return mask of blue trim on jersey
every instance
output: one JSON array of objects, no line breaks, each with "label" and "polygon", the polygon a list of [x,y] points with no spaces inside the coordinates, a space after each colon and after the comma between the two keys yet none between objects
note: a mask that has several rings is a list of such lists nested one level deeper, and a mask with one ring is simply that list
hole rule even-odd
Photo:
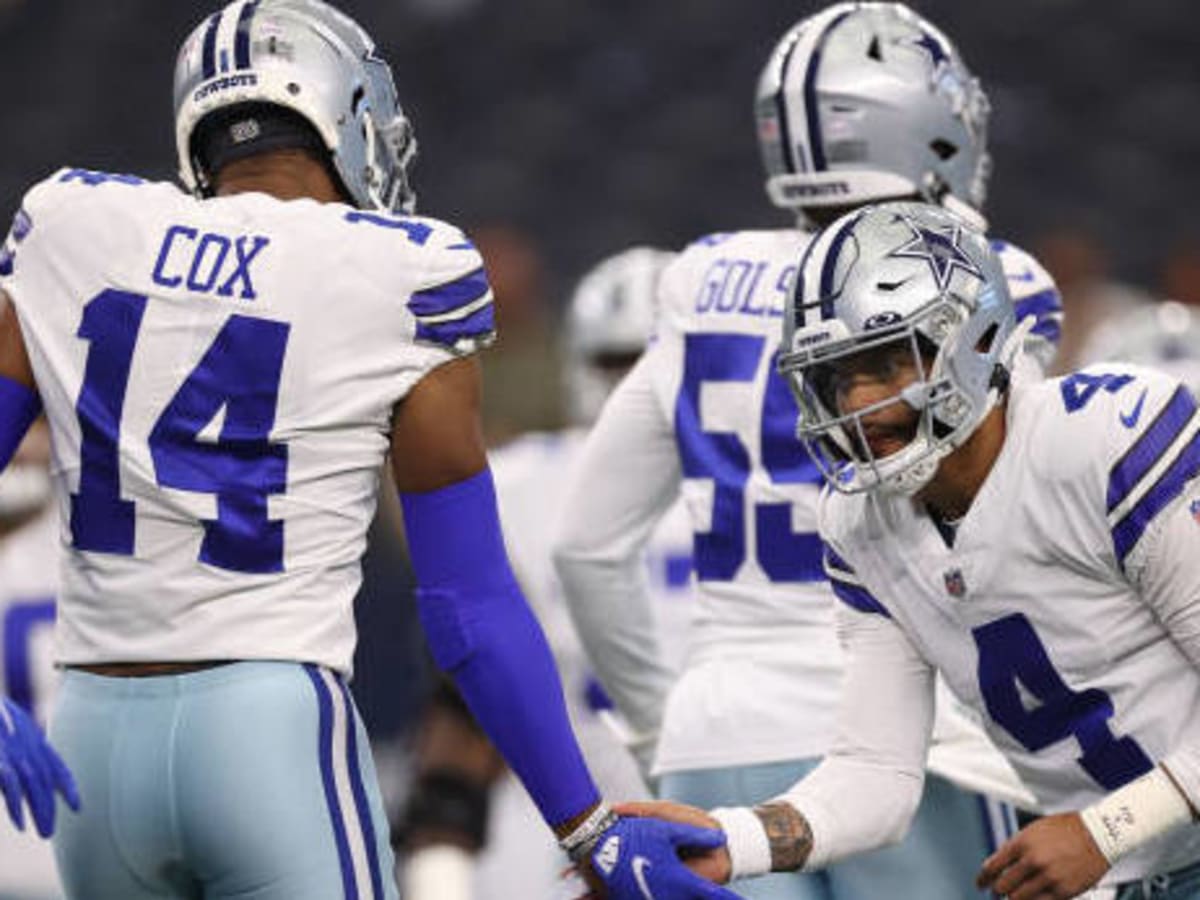
[{"label": "blue trim on jersey", "polygon": [[4,277],[8,277],[12,275],[14,271],[15,254],[6,247],[0,248],[0,276]]},{"label": "blue trim on jersey", "polygon": [[847,10],[837,16],[827,25],[818,39],[811,55],[805,77],[804,90],[806,115],[809,133],[810,153],[814,171],[825,171],[827,166],[820,128],[816,92],[816,81],[824,46],[834,28],[853,11]]},{"label": "blue trim on jersey", "polygon": [[202,58],[202,77],[206,80],[216,76],[216,43],[218,30],[222,16],[222,12],[217,12],[210,17],[203,41]]},{"label": "blue trim on jersey", "polygon": [[33,229],[33,219],[25,209],[19,208],[14,217],[11,229],[11,235],[14,241],[19,244],[30,234]]},{"label": "blue trim on jersey", "polygon": [[839,570],[849,575],[856,575],[852,567],[827,543],[824,546],[824,558],[823,563],[827,571],[831,569]]},{"label": "blue trim on jersey", "polygon": [[1040,317],[1049,314],[1062,313],[1062,304],[1060,292],[1055,288],[1051,287],[1027,297],[1014,301],[1014,310],[1018,321],[1030,316]]},{"label": "blue trim on jersey", "polygon": [[1061,324],[1057,319],[1049,318],[1037,322],[1031,330],[1030,334],[1041,337],[1054,344],[1059,344],[1061,340]]},{"label": "blue trim on jersey", "polygon": [[473,338],[491,334],[495,329],[494,303],[489,303],[463,319],[431,324],[427,324],[418,319],[415,339],[446,345],[452,345],[464,338]]},{"label": "blue trim on jersey", "polygon": [[1197,409],[1196,402],[1186,388],[1179,386],[1167,403],[1138,439],[1113,466],[1110,471],[1107,493],[1106,511],[1110,512],[1123,502],[1169,448],[1187,426]]},{"label": "blue trim on jersey", "polygon": [[831,575],[829,583],[835,595],[844,603],[860,612],[882,615],[891,619],[890,613],[871,593],[861,586],[842,581]]},{"label": "blue trim on jersey", "polygon": [[351,789],[364,841],[372,885],[373,897],[381,900],[384,896],[375,832],[370,809],[366,796],[359,759],[357,739],[357,720],[350,694],[344,681],[340,676],[336,676],[340,692],[347,723],[347,745],[346,749]]},{"label": "blue trim on jersey", "polygon": [[261,0],[250,0],[241,10],[235,36],[235,68],[240,69],[251,69],[250,52],[250,31],[252,19]]},{"label": "blue trim on jersey", "polygon": [[1200,434],[1196,434],[1180,452],[1170,466],[1153,486],[1112,530],[1114,546],[1119,563],[1123,566],[1127,556],[1140,539],[1153,519],[1181,493],[1190,481],[1200,473]]},{"label": "blue trim on jersey", "polygon": [[412,293],[408,303],[408,309],[418,318],[444,315],[452,312],[456,309],[477,300],[489,291],[489,285],[484,268],[480,267],[469,273],[449,282]]},{"label": "blue trim on jersey", "polygon": [[317,699],[319,712],[318,754],[325,797],[335,838],[342,879],[344,900],[359,900],[345,824],[338,801],[333,768],[333,700],[316,665],[305,663],[304,668],[313,684]]}]

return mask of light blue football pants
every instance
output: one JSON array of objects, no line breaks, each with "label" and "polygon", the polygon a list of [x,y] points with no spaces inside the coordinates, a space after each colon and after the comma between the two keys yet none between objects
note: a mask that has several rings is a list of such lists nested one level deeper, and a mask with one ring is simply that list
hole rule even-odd
[{"label": "light blue football pants", "polygon": [[280,662],[242,662],[184,675],[137,678],[101,677],[73,670],[65,671],[52,718],[51,739],[77,778],[83,807],[79,815],[64,814],[54,840],[56,857],[69,900],[148,900],[154,898],[229,900],[398,900],[389,835],[366,734],[343,679],[317,666]]},{"label": "light blue football pants", "polygon": [[[923,900],[965,900],[990,896],[974,888],[974,879],[985,857],[1017,828],[1010,808],[960,788],[932,774],[926,776],[923,798],[906,838],[898,845],[855,856],[815,873],[778,873],[736,882],[731,886],[739,895],[752,900],[879,900],[883,898],[919,898]],[[818,763],[815,759],[740,767],[664,773],[660,783],[660,796],[702,807],[752,805],[784,792]]]}]

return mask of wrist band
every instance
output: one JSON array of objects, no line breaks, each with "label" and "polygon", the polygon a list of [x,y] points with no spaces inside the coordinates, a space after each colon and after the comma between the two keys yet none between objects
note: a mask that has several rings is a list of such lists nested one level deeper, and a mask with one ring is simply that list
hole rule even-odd
[{"label": "wrist band", "polygon": [[601,802],[586,819],[569,834],[559,841],[560,848],[567,853],[573,862],[577,862],[588,853],[602,834],[616,824],[619,818],[607,804]]},{"label": "wrist band", "polygon": [[731,879],[761,875],[771,871],[771,854],[770,845],[762,822],[752,809],[745,807],[712,809],[710,813],[719,823],[726,836],[726,845],[731,859]]},{"label": "wrist band", "polygon": [[1110,864],[1151,840],[1191,821],[1191,811],[1187,801],[1163,769],[1157,765],[1152,771],[1118,789],[1080,812],[1081,819],[1102,854]]}]

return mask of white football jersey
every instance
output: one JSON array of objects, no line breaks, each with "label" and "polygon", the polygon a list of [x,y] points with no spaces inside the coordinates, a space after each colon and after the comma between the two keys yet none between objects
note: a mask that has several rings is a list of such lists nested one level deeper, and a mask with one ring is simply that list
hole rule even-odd
[{"label": "white football jersey", "polygon": [[[848,608],[897,626],[918,655],[942,674],[956,695],[978,711],[989,734],[1048,813],[1080,809],[1166,759],[1195,802],[1200,733],[1200,492],[1193,479],[1200,471],[1200,416],[1186,388],[1158,372],[1116,364],[1090,368],[1065,378],[1014,385],[1007,413],[1007,435],[1001,452],[949,545],[922,506],[904,497],[829,494],[822,510],[822,532],[831,546],[827,561],[835,589]],[[1200,858],[1200,830],[1190,827],[1122,859],[1105,879],[1111,883],[1168,871]],[[920,719],[921,698],[912,694],[912,709],[875,710],[901,729]],[[851,696],[867,720],[870,698]],[[902,680],[902,675],[877,670],[878,678]]]},{"label": "white football jersey", "polygon": [[348,673],[355,640],[352,606],[394,406],[430,369],[491,340],[492,300],[480,255],[459,230],[433,219],[385,215],[306,200],[284,202],[256,192],[199,201],[170,185],[82,170],[62,170],[29,192],[0,258],[0,286],[13,298],[51,428],[63,557],[58,636],[59,663],[227,659],[284,659],[314,662]]},{"label": "white football jersey", "polygon": [[[53,662],[54,602],[57,590],[57,512],[49,506],[38,517],[0,540],[0,692],[31,710],[42,726],[46,725],[57,680]],[[50,842],[38,836],[26,808],[26,829],[20,833],[6,821],[0,824],[0,896],[40,898],[57,898],[62,896]]]},{"label": "white football jersey", "polygon": [[[673,422],[682,471],[682,491],[695,534],[698,610],[689,667],[668,701],[657,766],[660,771],[821,756],[830,745],[843,661],[833,625],[833,601],[822,565],[815,517],[822,478],[794,435],[797,407],[776,366],[783,311],[802,253],[813,235],[798,229],[717,234],[693,244],[665,271],[660,285],[661,311],[657,339],[647,358],[663,416]],[[1032,800],[978,728],[958,713],[948,694],[939,703],[938,734],[928,767],[955,782],[1030,807]],[[992,244],[1004,260],[1020,315],[1035,318],[1029,350],[1044,364],[1052,356],[1062,309],[1055,286],[1036,261],[1010,243]],[[752,654],[730,650],[753,648]]]}]

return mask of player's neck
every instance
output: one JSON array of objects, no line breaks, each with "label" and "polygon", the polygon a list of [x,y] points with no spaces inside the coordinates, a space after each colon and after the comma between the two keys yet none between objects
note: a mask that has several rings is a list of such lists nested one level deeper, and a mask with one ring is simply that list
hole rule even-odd
[{"label": "player's neck", "polygon": [[222,169],[217,177],[216,194],[222,196],[248,192],[264,193],[282,200],[290,200],[306,198],[322,202],[345,202],[345,198],[326,167],[303,151],[283,150],[231,162]]},{"label": "player's neck", "polygon": [[991,410],[966,443],[948,455],[942,460],[934,477],[917,497],[945,521],[956,521],[965,516],[992,468],[1002,448],[1006,432],[1006,404],[1001,403]]}]

